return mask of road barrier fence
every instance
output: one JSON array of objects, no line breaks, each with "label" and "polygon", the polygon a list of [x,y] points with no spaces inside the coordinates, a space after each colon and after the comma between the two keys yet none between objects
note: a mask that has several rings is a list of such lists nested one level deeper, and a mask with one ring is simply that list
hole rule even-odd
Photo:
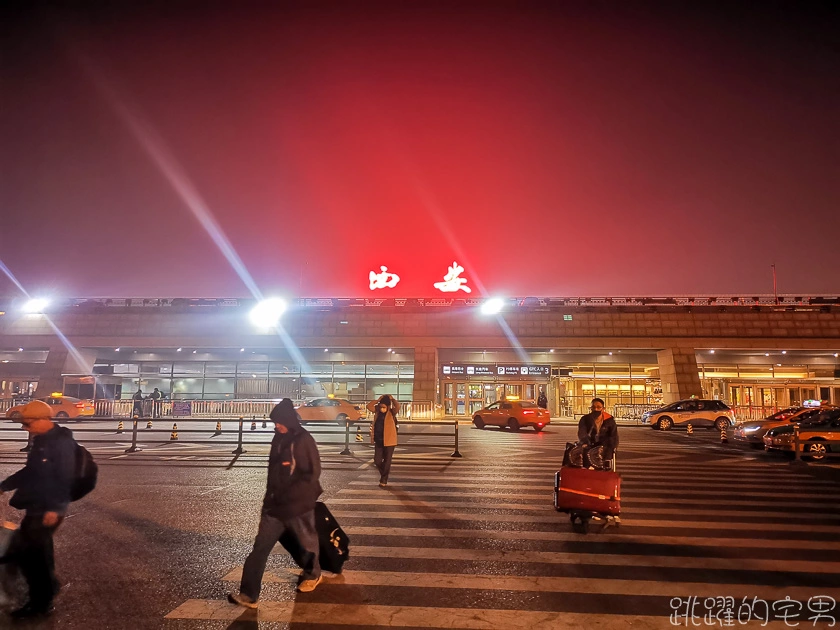
[{"label": "road barrier fence", "polygon": [[[247,445],[268,445],[275,434],[273,424],[269,420],[263,429],[263,419],[254,415],[250,418],[242,416],[234,420],[227,418],[181,418],[151,419],[151,428],[147,419],[136,417],[126,423],[121,420],[114,426],[114,434],[99,427],[78,427],[73,429],[74,436],[80,444],[125,444],[124,452],[129,454],[141,451],[144,444],[178,441],[193,444],[226,445],[236,447],[230,452],[234,455],[245,454]],[[399,420],[399,441],[402,448],[454,448],[451,457],[460,458],[458,421],[421,421]],[[347,421],[342,423],[322,422],[306,423],[305,427],[313,436],[319,445],[343,446],[342,455],[352,455],[351,443],[361,447],[354,436],[359,432],[366,438],[361,442],[370,444],[369,429],[366,421]],[[21,451],[28,451],[29,438],[18,424],[4,423],[0,425],[0,442],[21,443]],[[343,436],[343,440],[329,442],[329,436]],[[259,439],[246,439],[246,436],[259,436]],[[125,438],[111,437],[125,434]]]}]

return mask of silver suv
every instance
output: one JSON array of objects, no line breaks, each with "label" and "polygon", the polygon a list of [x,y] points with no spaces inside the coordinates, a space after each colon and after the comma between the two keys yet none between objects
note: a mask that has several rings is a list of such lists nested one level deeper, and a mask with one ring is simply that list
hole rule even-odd
[{"label": "silver suv", "polygon": [[688,399],[672,403],[664,407],[644,413],[641,420],[642,424],[650,424],[653,429],[668,430],[677,425],[685,426],[690,423],[694,427],[713,427],[719,430],[727,429],[735,424],[735,416],[731,409],[721,401],[715,400]]}]

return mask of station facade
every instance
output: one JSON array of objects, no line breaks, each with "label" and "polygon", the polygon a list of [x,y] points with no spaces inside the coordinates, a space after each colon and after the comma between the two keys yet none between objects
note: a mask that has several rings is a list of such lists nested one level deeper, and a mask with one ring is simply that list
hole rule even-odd
[{"label": "station facade", "polygon": [[535,399],[545,391],[553,415],[566,416],[585,412],[591,397],[600,396],[618,416],[631,416],[653,406],[692,396],[714,398],[756,414],[814,399],[840,404],[840,299],[785,297],[778,301],[765,298],[523,298],[507,300],[499,315],[481,315],[481,299],[389,300],[353,299],[302,300],[291,304],[278,329],[257,329],[248,319],[254,300],[141,299],[137,300],[75,300],[53,304],[42,313],[22,313],[14,300],[0,306],[0,399],[6,405],[25,394],[43,396],[55,392],[100,400],[128,400],[139,387],[146,395],[156,387],[170,400],[271,400],[287,396],[296,400],[333,396],[361,403],[388,392],[401,400],[433,405],[446,415],[467,415],[500,398]]}]

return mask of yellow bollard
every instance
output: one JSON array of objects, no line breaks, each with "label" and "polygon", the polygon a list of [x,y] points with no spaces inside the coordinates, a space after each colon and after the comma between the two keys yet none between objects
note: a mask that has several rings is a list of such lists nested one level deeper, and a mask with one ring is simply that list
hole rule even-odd
[{"label": "yellow bollard", "polygon": [[257,428],[257,426],[256,421],[252,421],[250,429],[251,431],[255,431]]},{"label": "yellow bollard", "polygon": [[151,429],[153,428],[153,424],[151,419],[150,418],[147,422],[146,429]]},{"label": "yellow bollard", "polygon": [[124,424],[122,420],[120,420],[117,428],[116,434],[122,434],[124,431]]},{"label": "yellow bollard", "polygon": [[222,426],[221,421],[217,421],[214,436],[217,436],[222,434]]},{"label": "yellow bollard", "polygon": [[693,435],[693,428],[690,422],[687,425],[687,435]]},{"label": "yellow bollard", "polygon": [[267,423],[266,416],[264,413],[263,417],[262,428],[267,428]]},{"label": "yellow bollard", "polygon": [[171,441],[178,440],[177,429],[177,425],[178,424],[174,423],[170,438]]},{"label": "yellow bollard", "polygon": [[728,443],[727,432],[725,428],[722,428],[721,431],[720,435],[720,439],[721,443]]},{"label": "yellow bollard", "polygon": [[360,425],[357,425],[357,428],[355,438],[356,442],[363,442],[364,440]]}]

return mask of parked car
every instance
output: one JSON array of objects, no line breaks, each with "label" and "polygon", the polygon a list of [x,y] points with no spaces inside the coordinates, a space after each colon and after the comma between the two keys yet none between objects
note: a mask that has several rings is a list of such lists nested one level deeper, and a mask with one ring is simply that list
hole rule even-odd
[{"label": "parked car", "polygon": [[[95,415],[95,410],[94,401],[76,398],[55,393],[45,398],[37,399],[44,402],[50,406],[52,412],[51,417],[58,420],[65,419],[76,419],[84,417],[90,417]],[[6,413],[6,417],[12,419],[19,419],[22,415],[21,411],[24,405],[20,404],[9,408]]]},{"label": "parked car", "polygon": [[483,429],[487,426],[497,426],[501,428],[506,427],[512,430],[516,431],[523,427],[531,427],[537,432],[542,431],[550,422],[550,415],[548,411],[539,407],[534,401],[522,401],[506,399],[494,402],[473,414],[473,423],[477,428]]},{"label": "parked car", "polygon": [[837,444],[827,444],[826,442],[836,441],[840,440],[840,409],[821,409],[816,419],[797,424],[790,424],[769,430],[763,438],[764,445],[766,451],[794,452],[795,444],[794,440],[796,427],[799,426],[799,435],[803,456],[818,460],[823,458],[833,450],[840,450]]},{"label": "parked car", "polygon": [[367,415],[363,406],[354,404],[344,399],[334,398],[319,398],[311,400],[296,408],[302,422],[333,421],[343,425],[345,421],[359,421]]},{"label": "parked car", "polygon": [[795,423],[807,422],[818,417],[821,410],[832,407],[792,407],[781,410],[762,420],[746,422],[737,424],[734,431],[734,439],[746,442],[755,448],[764,448],[763,438],[768,431],[777,427]]},{"label": "parked car", "polygon": [[690,399],[675,402],[661,408],[646,412],[642,415],[641,422],[645,424],[650,424],[653,429],[668,430],[677,425],[686,426],[689,422],[694,427],[713,427],[719,430],[726,429],[735,424],[735,416],[731,409],[724,403],[718,400]]}]

